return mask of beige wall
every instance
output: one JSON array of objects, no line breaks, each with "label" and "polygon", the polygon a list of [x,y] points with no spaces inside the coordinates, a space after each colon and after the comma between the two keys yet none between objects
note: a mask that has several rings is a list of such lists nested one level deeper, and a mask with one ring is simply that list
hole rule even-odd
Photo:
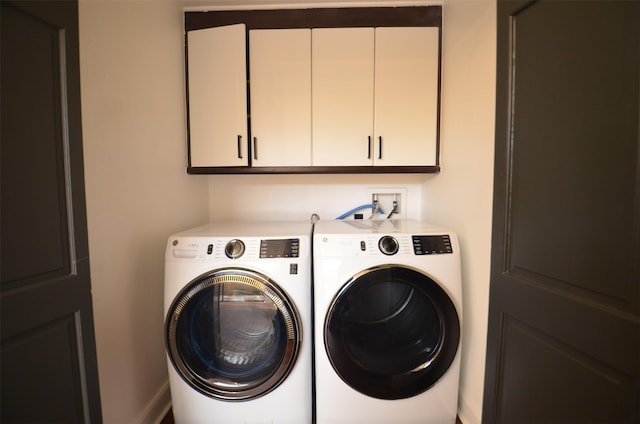
[{"label": "beige wall", "polygon": [[458,233],[462,256],[463,288],[463,349],[459,406],[459,415],[465,424],[479,423],[481,416],[485,357],[489,284],[491,216],[492,208],[494,127],[495,107],[495,81],[496,1],[468,0],[453,0],[444,2],[442,108],[441,173],[428,179],[422,186],[422,214],[425,219],[455,229]]},{"label": "beige wall", "polygon": [[[442,108],[442,172],[437,175],[341,175],[185,176],[185,136],[182,34],[182,8],[209,4],[224,7],[254,4],[269,5],[265,0],[212,0],[206,3],[187,0],[80,0],[80,35],[86,184],[97,343],[104,422],[110,424],[152,422],[168,401],[162,332],[162,281],[164,244],[167,234],[213,219],[236,217],[247,219],[307,219],[313,212],[328,220],[366,201],[368,187],[403,187],[407,189],[407,215],[452,228],[459,234],[463,257],[464,303],[463,353],[460,398],[460,414],[466,424],[480,423],[486,333],[491,216],[495,66],[495,0],[444,0]],[[411,4],[406,2],[357,1],[348,5]],[[301,5],[285,0],[286,6]]]},{"label": "beige wall", "polygon": [[185,176],[185,131],[182,53],[182,12],[179,4],[170,2],[81,0],[79,7],[81,74],[84,152],[90,256],[100,386],[104,422],[108,424],[143,423],[153,422],[168,404],[169,396],[162,332],[163,267],[166,238],[172,232],[206,222],[208,218],[207,178]]}]

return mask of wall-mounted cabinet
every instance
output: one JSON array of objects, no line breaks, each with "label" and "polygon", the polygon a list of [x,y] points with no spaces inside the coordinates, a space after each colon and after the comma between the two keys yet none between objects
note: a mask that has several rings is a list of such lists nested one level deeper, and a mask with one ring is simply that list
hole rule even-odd
[{"label": "wall-mounted cabinet", "polygon": [[255,11],[185,12],[187,62],[189,162],[188,171],[192,173],[420,173],[438,172],[441,7],[320,9]]}]

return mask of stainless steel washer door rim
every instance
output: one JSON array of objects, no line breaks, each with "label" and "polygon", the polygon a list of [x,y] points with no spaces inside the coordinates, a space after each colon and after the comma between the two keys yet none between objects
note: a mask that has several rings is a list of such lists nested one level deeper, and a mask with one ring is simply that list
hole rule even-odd
[{"label": "stainless steel washer door rim", "polygon": [[168,355],[175,369],[187,384],[204,395],[222,400],[237,401],[249,400],[265,395],[280,385],[290,373],[296,361],[302,340],[301,321],[296,307],[287,295],[274,281],[259,273],[244,268],[223,268],[206,273],[194,279],[175,298],[167,313],[165,324],[165,341]]}]

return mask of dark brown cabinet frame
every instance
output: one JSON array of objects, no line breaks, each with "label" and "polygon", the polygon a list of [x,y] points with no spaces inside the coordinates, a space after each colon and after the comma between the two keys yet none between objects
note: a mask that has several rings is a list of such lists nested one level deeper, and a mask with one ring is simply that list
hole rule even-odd
[{"label": "dark brown cabinet frame", "polygon": [[[185,66],[188,67],[188,56],[187,35],[188,31],[242,23],[246,25],[247,32],[254,29],[324,28],[359,27],[401,27],[424,26],[439,27],[439,63],[441,63],[442,47],[442,6],[413,6],[411,7],[333,8],[223,11],[189,11],[184,13],[185,25]],[[440,169],[439,157],[440,143],[440,103],[441,69],[439,69],[438,78],[436,165],[432,166],[321,166],[279,167],[251,167],[251,153],[249,149],[249,165],[237,167],[192,167],[189,142],[188,146],[189,150],[187,173],[192,174],[342,174],[365,173],[438,173]],[[249,139],[251,141],[250,108],[250,90],[247,90],[247,112]],[[247,82],[251,80],[247,65]],[[249,62],[248,45],[247,47],[247,64]],[[187,81],[187,99],[189,94]]]}]

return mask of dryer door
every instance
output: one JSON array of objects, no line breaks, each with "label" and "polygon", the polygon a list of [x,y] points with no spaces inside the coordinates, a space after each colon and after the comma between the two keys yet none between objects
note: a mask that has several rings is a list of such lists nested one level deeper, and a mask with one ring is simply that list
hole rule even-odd
[{"label": "dryer door", "polygon": [[211,397],[227,400],[249,400],[263,395],[274,389],[287,377],[295,362],[301,341],[301,328],[299,316],[295,307],[288,297],[273,281],[261,274],[246,269],[234,268],[217,270],[199,277],[185,287],[173,302],[168,312],[165,325],[167,352],[176,370],[187,383],[199,392]]},{"label": "dryer door", "polygon": [[326,317],[324,333],[326,351],[332,366],[345,383],[363,394],[380,399],[398,399],[411,397],[425,391],[435,384],[451,365],[458,350],[460,337],[460,322],[455,306],[445,291],[429,277],[411,268],[393,265],[385,265],[366,270],[352,278],[339,292],[332,303]]}]

